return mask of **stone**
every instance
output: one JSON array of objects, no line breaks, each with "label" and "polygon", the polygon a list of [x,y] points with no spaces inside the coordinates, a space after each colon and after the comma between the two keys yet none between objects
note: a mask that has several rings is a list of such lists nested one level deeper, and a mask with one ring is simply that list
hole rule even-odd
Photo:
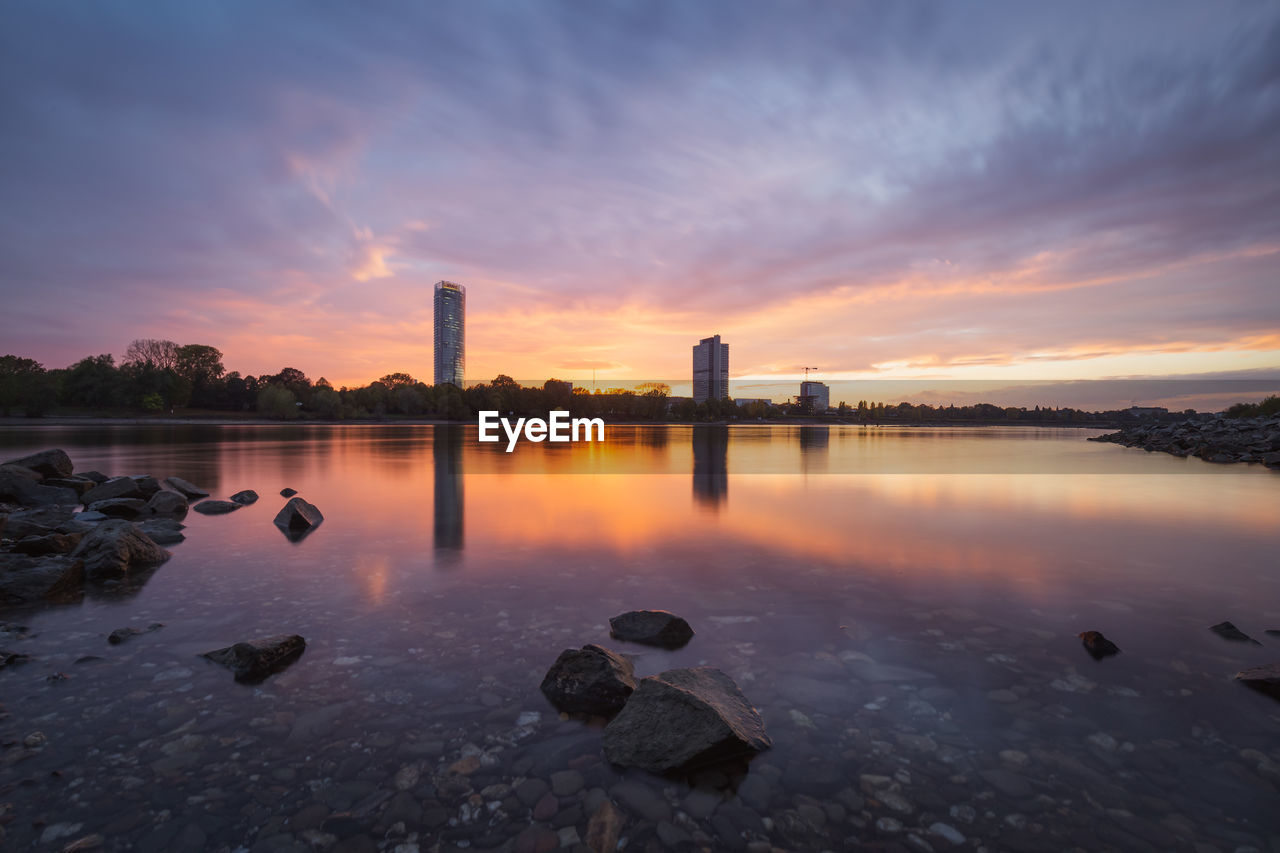
[{"label": "stone", "polygon": [[309,533],[324,520],[322,514],[317,508],[300,497],[292,497],[274,518],[273,523],[292,541],[299,541]]},{"label": "stone", "polygon": [[1280,700],[1280,662],[1253,667],[1243,670],[1236,674],[1235,679],[1254,689]]},{"label": "stone", "polygon": [[93,481],[85,478],[77,477],[72,477],[68,478],[45,478],[42,483],[47,486],[70,489],[80,495],[82,495],[91,489],[97,484]]},{"label": "stone", "polygon": [[132,477],[114,477],[94,487],[80,496],[78,500],[87,506],[97,502],[119,498],[142,498],[143,494],[139,484]]},{"label": "stone", "polygon": [[150,633],[158,630],[164,627],[164,623],[152,623],[146,628],[125,627],[113,630],[108,636],[108,642],[112,645],[117,645],[122,643],[134,636]]},{"label": "stone", "polygon": [[610,634],[613,638],[671,649],[683,647],[695,635],[687,620],[663,610],[642,610],[624,613],[610,619]]},{"label": "stone", "polygon": [[748,702],[732,679],[719,670],[709,667],[671,670],[643,679],[622,710],[605,728],[603,738],[605,756],[612,764],[635,767],[659,773],[691,769],[768,749],[772,745],[759,714]]},{"label": "stone", "polygon": [[114,499],[99,500],[87,505],[87,511],[97,512],[108,517],[115,518],[135,519],[141,515],[148,514],[147,503],[140,498],[112,498]]},{"label": "stone", "polygon": [[89,580],[101,580],[123,576],[134,570],[159,566],[172,556],[148,537],[137,526],[126,520],[112,519],[103,522],[83,537],[71,556],[83,560],[85,578]]},{"label": "stone", "polygon": [[283,497],[292,497],[298,494],[297,490],[287,487],[281,490],[279,494]]},{"label": "stone", "polygon": [[238,682],[249,683],[260,682],[270,675],[283,669],[299,658],[305,649],[306,643],[303,637],[295,634],[280,634],[238,644],[204,653],[201,656],[232,669]]},{"label": "stone", "polygon": [[1262,644],[1241,631],[1229,621],[1225,621],[1210,627],[1210,630],[1219,636],[1230,641],[1250,643],[1256,645]]},{"label": "stone", "polygon": [[231,501],[244,505],[250,505],[256,502],[259,498],[258,494],[252,490],[243,490],[233,494],[230,498]]},{"label": "stone", "polygon": [[53,602],[78,599],[82,593],[85,575],[83,562],[70,556],[52,555],[37,557],[0,553],[0,605],[22,604],[48,601]]},{"label": "stone", "polygon": [[564,770],[551,774],[551,790],[557,797],[566,798],[575,794],[583,788],[585,781],[582,773],[576,770]]},{"label": "stone", "polygon": [[49,486],[37,483],[27,477],[16,474],[11,471],[0,471],[0,503],[15,503],[24,507],[34,507],[77,503],[81,498],[74,490]]},{"label": "stone", "polygon": [[66,478],[71,477],[74,471],[74,465],[68,455],[62,449],[50,449],[7,461],[3,465],[12,465],[24,467],[32,470],[44,477],[59,478]]},{"label": "stone", "polygon": [[188,500],[178,493],[171,491],[157,491],[147,502],[146,507],[152,515],[176,519],[182,519],[187,515],[189,508]]},{"label": "stone", "polygon": [[142,475],[133,475],[130,477],[136,484],[143,499],[148,499],[161,490],[160,482],[154,477],[148,474]]},{"label": "stone", "polygon": [[242,508],[242,504],[231,501],[221,500],[204,500],[194,505],[192,509],[196,512],[206,515],[218,515],[233,512]]},{"label": "stone", "polygon": [[182,531],[186,526],[171,518],[156,518],[142,521],[138,525],[139,529],[159,545],[168,545],[180,543],[186,539]]},{"label": "stone", "polygon": [[1001,794],[1013,798],[1021,798],[1028,797],[1033,794],[1033,790],[1028,780],[1019,775],[1003,769],[992,769],[980,772],[981,777]]},{"label": "stone", "polygon": [[1120,648],[1098,631],[1089,630],[1078,634],[1086,651],[1096,660],[1101,660],[1106,657],[1119,654]]},{"label": "stone", "polygon": [[620,811],[609,801],[605,801],[594,812],[588,822],[585,843],[592,853],[615,853],[619,838],[624,822],[624,818]]},{"label": "stone", "polygon": [[209,492],[185,480],[178,477],[169,477],[164,480],[165,484],[179,493],[189,500],[209,497]]},{"label": "stone", "polygon": [[29,537],[19,540],[12,545],[13,552],[30,556],[41,556],[59,554],[68,554],[75,548],[84,534],[80,533],[51,533],[46,535]]},{"label": "stone", "polygon": [[630,661],[608,649],[590,643],[579,650],[569,649],[563,651],[548,671],[541,684],[541,692],[559,711],[592,715],[611,716],[620,711],[636,687],[633,665]]}]

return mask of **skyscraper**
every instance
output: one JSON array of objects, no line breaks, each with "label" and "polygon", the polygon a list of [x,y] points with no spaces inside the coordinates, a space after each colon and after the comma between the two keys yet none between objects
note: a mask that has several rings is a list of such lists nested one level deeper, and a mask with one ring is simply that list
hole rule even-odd
[{"label": "skyscraper", "polygon": [[449,383],[461,388],[463,384],[465,355],[465,286],[447,281],[436,282],[434,294],[434,385]]},{"label": "skyscraper", "polygon": [[728,379],[729,345],[721,342],[719,334],[702,340],[693,347],[693,398],[696,403],[702,403],[709,399],[728,399]]}]

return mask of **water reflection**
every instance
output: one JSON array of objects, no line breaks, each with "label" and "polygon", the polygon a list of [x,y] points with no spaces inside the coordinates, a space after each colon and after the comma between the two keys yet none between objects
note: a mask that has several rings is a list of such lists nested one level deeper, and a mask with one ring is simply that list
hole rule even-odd
[{"label": "water reflection", "polygon": [[728,482],[728,457],[729,429],[723,425],[694,426],[692,433],[693,473],[693,492],[696,503],[715,510],[727,500]]},{"label": "water reflection", "polygon": [[433,514],[434,518],[433,539],[438,561],[454,562],[464,546],[464,512],[463,455],[464,433],[462,427],[450,425],[436,425],[433,429],[433,441],[432,445],[434,500]]},{"label": "water reflection", "polygon": [[801,467],[802,473],[821,473],[826,471],[828,467],[830,434],[830,427],[826,425],[806,425],[800,427],[798,432]]}]

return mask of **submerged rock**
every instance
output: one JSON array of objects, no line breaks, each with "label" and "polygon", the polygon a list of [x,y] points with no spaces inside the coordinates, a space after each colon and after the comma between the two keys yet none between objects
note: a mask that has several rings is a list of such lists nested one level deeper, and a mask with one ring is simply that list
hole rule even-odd
[{"label": "submerged rock", "polygon": [[1261,643],[1241,631],[1229,621],[1225,621],[1210,627],[1210,630],[1219,636],[1225,639],[1237,642],[1246,642],[1261,646]]},{"label": "submerged rock", "polygon": [[11,666],[28,662],[32,659],[29,654],[16,652],[10,652],[0,649],[0,669]]},{"label": "submerged rock", "polygon": [[1118,654],[1121,649],[1099,632],[1090,630],[1081,633],[1077,636],[1082,640],[1082,645],[1095,660],[1100,660],[1106,657]]},{"label": "submerged rock", "polygon": [[250,505],[256,502],[260,498],[255,490],[243,490],[231,495],[230,500],[242,505]]},{"label": "submerged rock", "polygon": [[103,522],[83,537],[71,556],[83,560],[85,576],[88,580],[101,580],[122,576],[137,568],[147,568],[159,565],[168,560],[171,555],[152,540],[135,525],[128,521],[115,519]]},{"label": "submerged rock", "polygon": [[196,504],[192,509],[196,512],[206,515],[214,515],[230,513],[242,508],[242,504],[231,501],[221,500],[205,500]]},{"label": "submerged rock", "polygon": [[185,497],[190,500],[209,497],[209,492],[179,477],[167,477],[164,483]]},{"label": "submerged rock", "polygon": [[325,519],[318,508],[299,497],[293,497],[279,512],[275,517],[273,523],[284,532],[291,541],[298,541]]},{"label": "submerged rock", "polygon": [[540,690],[556,708],[567,713],[575,713],[610,716],[620,711],[636,687],[633,665],[629,660],[601,646],[590,644],[579,650],[569,649],[563,651],[548,671],[541,684]]},{"label": "submerged rock", "polygon": [[302,655],[306,644],[304,638],[295,634],[280,634],[251,641],[237,643],[232,646],[203,653],[203,657],[232,669],[237,682],[256,683],[286,667]]},{"label": "submerged rock", "polygon": [[1236,674],[1235,679],[1241,681],[1252,688],[1280,700],[1280,662],[1244,669]]},{"label": "submerged rock", "polygon": [[81,560],[62,555],[54,555],[34,557],[9,553],[0,553],[0,605],[74,600],[82,594],[85,572],[84,564]]},{"label": "submerged rock", "polygon": [[138,524],[139,529],[155,542],[160,545],[178,544],[186,539],[182,531],[186,526],[172,518],[157,518],[147,520]]},{"label": "submerged rock", "polygon": [[661,610],[641,610],[627,612],[610,619],[610,633],[613,638],[672,649],[683,647],[692,637],[694,632],[686,620],[667,611]]},{"label": "submerged rock", "polygon": [[280,494],[281,496],[286,498],[294,496],[298,494],[297,490],[288,487],[281,489]]},{"label": "submerged rock", "polygon": [[692,769],[764,750],[772,745],[759,714],[749,703],[729,675],[710,667],[671,670],[642,679],[622,710],[605,728],[603,738],[605,757],[614,764],[634,767],[658,773]]},{"label": "submerged rock", "polygon": [[108,642],[113,645],[117,645],[124,642],[131,637],[156,631],[164,627],[164,623],[152,623],[146,628],[125,627],[113,630],[108,636]]},{"label": "submerged rock", "polygon": [[2,464],[25,467],[34,471],[47,478],[64,478],[71,477],[74,471],[74,465],[68,455],[62,449],[50,449],[7,461]]}]

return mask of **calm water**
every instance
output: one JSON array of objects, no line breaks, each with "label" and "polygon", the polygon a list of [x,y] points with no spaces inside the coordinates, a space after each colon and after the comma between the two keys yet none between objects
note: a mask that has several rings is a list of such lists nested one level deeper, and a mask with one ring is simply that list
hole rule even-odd
[{"label": "calm water", "polygon": [[[1231,681],[1238,669],[1280,659],[1280,572],[1280,477],[1255,466],[1219,466],[1085,441],[1090,432],[1074,430],[610,427],[606,445],[520,445],[512,455],[476,442],[474,429],[435,427],[170,427],[0,429],[0,458],[60,445],[82,470],[183,476],[221,497],[251,487],[264,499],[227,517],[190,516],[173,558],[126,598],[92,593],[80,605],[0,614],[30,636],[0,635],[0,646],[37,660],[0,671],[0,816],[10,849],[54,849],[96,832],[110,849],[570,849],[587,839],[589,818],[608,796],[623,812],[626,849],[844,850],[875,842],[915,850],[1280,850],[1280,704]],[[537,688],[559,651],[592,641],[635,655],[638,674],[703,663],[726,670],[760,709],[776,745],[745,767],[672,780],[617,770],[602,762],[599,727],[558,717]],[[196,655],[250,637],[296,631],[309,641],[302,660],[255,688]],[[698,636],[673,653],[609,640],[607,617],[635,608],[668,608],[688,618]],[[270,524],[287,485],[321,508],[327,521],[297,545]],[[1097,663],[1082,650],[1076,633],[1101,629],[1124,653]],[[158,622],[167,627],[115,647],[105,641],[111,629]],[[1265,645],[1230,644],[1206,628],[1228,619]],[[48,743],[30,751],[19,742],[37,731]]]}]

